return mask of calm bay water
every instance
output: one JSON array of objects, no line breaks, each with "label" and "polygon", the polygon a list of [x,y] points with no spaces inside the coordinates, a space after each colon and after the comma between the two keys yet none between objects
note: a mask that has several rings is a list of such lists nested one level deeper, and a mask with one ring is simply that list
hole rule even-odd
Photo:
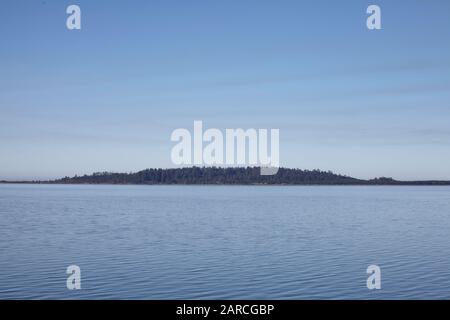
[{"label": "calm bay water", "polygon": [[[450,187],[310,187],[196,186],[128,186],[0,185],[0,299],[303,299],[450,299]],[[73,264],[81,267],[82,290],[70,291],[66,288],[66,267]],[[370,291],[366,286],[366,268],[372,264],[381,266],[382,289]]]}]

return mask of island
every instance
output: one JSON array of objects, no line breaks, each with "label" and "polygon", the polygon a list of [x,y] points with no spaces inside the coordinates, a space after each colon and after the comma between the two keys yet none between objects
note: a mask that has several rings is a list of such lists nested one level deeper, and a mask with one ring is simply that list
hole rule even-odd
[{"label": "island", "polygon": [[142,170],[138,172],[130,173],[99,172],[88,175],[66,177],[59,179],[42,181],[38,180],[30,181],[0,181],[0,183],[21,183],[44,184],[109,184],[132,185],[394,185],[419,185],[450,186],[450,181],[439,181],[435,180],[423,181],[401,181],[384,177],[367,180],[354,178],[349,176],[337,174],[330,171],[314,170],[306,170],[287,168],[280,168],[275,175],[268,176],[260,175],[260,167],[189,167],[187,168],[178,168],[164,169],[158,168]]}]

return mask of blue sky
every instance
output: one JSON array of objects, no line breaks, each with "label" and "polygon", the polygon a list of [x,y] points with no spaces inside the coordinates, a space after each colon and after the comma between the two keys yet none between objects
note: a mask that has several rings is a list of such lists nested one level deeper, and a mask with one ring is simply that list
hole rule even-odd
[{"label": "blue sky", "polygon": [[[450,2],[413,0],[285,1],[244,0],[124,1],[2,0],[0,11],[0,179],[48,178],[101,171],[134,171],[150,167],[172,167],[170,133],[177,128],[192,128],[194,120],[203,120],[205,128],[280,128],[281,165],[289,167],[329,170],[362,178],[389,176],[399,179],[450,179]],[[369,31],[366,27],[366,7],[375,3],[382,8],[382,31]],[[78,3],[82,12],[82,30],[69,31],[66,27],[66,6]]]}]

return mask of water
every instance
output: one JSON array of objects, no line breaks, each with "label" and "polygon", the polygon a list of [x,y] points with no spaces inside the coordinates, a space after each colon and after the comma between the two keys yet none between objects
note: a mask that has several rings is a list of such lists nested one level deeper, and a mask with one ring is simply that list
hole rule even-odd
[{"label": "water", "polygon": [[[179,186],[87,186],[51,185],[0,185],[0,299],[292,299],[450,299],[450,187],[327,187]],[[372,264],[381,266],[382,290],[368,290],[366,286],[366,268]],[[66,287],[66,268],[73,263],[81,268],[81,290],[68,291]]]}]

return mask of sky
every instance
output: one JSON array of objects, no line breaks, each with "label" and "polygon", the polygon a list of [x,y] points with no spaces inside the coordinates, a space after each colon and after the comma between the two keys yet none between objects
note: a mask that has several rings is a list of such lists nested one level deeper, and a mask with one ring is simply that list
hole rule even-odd
[{"label": "sky", "polygon": [[[193,129],[193,120],[202,120],[205,128],[276,128],[280,130],[280,164],[285,167],[328,170],[360,178],[385,176],[403,180],[432,179],[450,180],[450,4],[448,0],[347,1],[227,0],[162,0],[158,1],[86,0],[2,0],[0,9],[0,179],[47,179],[101,171],[130,172],[153,167],[172,168],[170,135],[177,128]],[[367,30],[367,7],[372,4],[380,5],[382,30]],[[81,7],[81,30],[68,30],[66,9],[71,3]]]}]

